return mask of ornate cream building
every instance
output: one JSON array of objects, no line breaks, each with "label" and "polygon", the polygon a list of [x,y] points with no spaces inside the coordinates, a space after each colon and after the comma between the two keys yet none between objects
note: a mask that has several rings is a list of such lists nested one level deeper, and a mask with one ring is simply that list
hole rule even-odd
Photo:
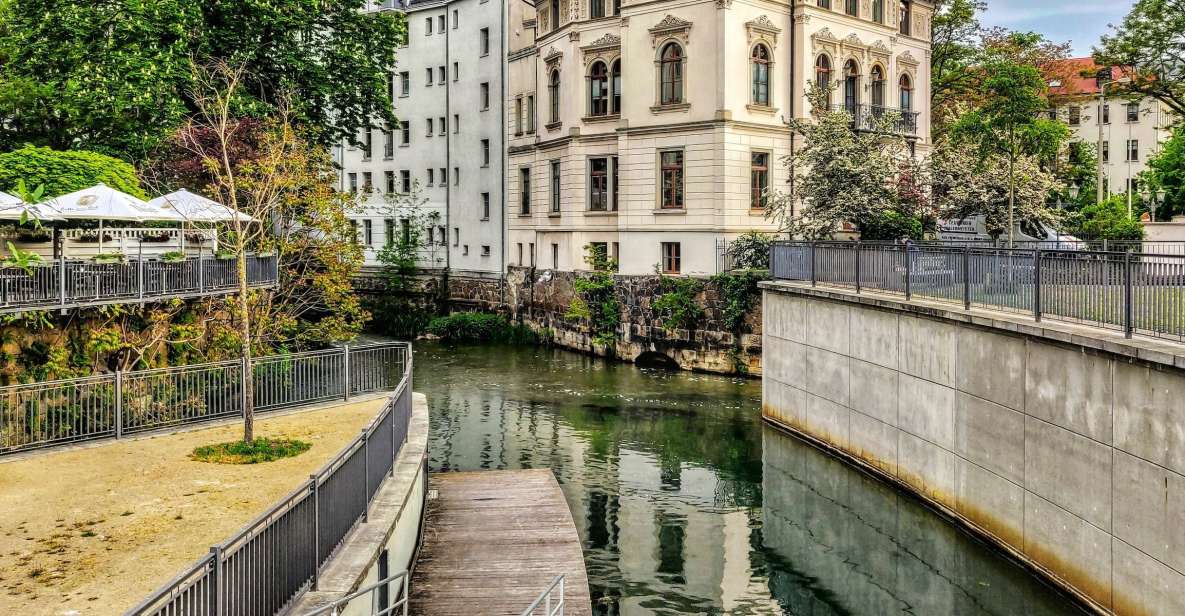
[{"label": "ornate cream building", "polygon": [[929,143],[929,31],[932,3],[921,0],[794,0],[790,2],[759,0],[511,0],[508,19],[507,115],[507,264],[583,270],[586,246],[593,245],[618,258],[621,273],[712,274],[717,270],[717,244],[753,229],[773,231],[763,212],[770,191],[789,191],[789,174],[781,160],[794,146],[785,119],[810,116],[805,91],[812,80],[834,85],[832,104],[849,107],[859,128],[871,114],[903,108],[900,130],[913,138],[919,151]]}]

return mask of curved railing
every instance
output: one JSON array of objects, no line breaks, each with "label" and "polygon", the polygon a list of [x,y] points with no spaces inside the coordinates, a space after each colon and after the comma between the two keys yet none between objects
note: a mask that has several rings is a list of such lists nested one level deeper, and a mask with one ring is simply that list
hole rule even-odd
[{"label": "curved railing", "polygon": [[[362,346],[343,355],[344,373],[351,376],[344,388],[348,392],[394,389],[390,399],[365,431],[301,486],[227,540],[211,548],[208,553],[129,612],[128,616],[271,616],[287,609],[302,592],[314,587],[321,567],[333,556],[354,526],[367,518],[368,509],[384,478],[394,473],[394,463],[406,441],[412,408],[412,364],[410,344]],[[393,387],[382,379],[376,362],[393,361],[398,367],[398,381]],[[355,379],[368,374],[367,381]]]}]

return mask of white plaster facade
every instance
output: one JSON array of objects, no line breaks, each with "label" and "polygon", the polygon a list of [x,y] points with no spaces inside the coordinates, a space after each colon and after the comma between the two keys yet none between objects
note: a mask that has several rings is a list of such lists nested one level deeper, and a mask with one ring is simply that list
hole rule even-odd
[{"label": "white plaster facade", "polygon": [[[498,275],[505,270],[503,170],[505,166],[502,118],[505,50],[502,3],[496,0],[443,0],[400,4],[388,1],[376,6],[374,10],[397,10],[406,13],[408,29],[407,45],[397,53],[398,65],[391,70],[395,114],[407,129],[397,126],[390,131],[373,130],[370,151],[343,143],[338,149],[342,190],[364,189],[370,176],[372,188],[359,212],[353,214],[369,267],[379,265],[378,254],[388,240],[388,229],[398,234],[407,215],[390,207],[387,195],[414,193],[422,214],[433,213],[435,219],[423,222],[425,247],[421,254],[421,267],[449,270],[458,274]],[[368,142],[364,133],[359,141]]]},{"label": "white plaster facade", "polygon": [[[924,151],[929,143],[929,2],[846,0],[776,2],[761,0],[662,0],[655,2],[624,2],[616,9],[613,0],[514,0],[509,7],[508,81],[506,90],[508,263],[567,270],[584,269],[585,246],[601,242],[627,275],[671,269],[663,244],[679,244],[680,274],[711,274],[717,271],[717,243],[751,230],[774,231],[762,209],[753,207],[754,154],[765,156],[769,191],[786,191],[790,175],[780,161],[793,147],[784,119],[809,115],[805,89],[821,53],[829,58],[835,80],[848,59],[857,69],[854,91],[858,105],[871,103],[874,65],[885,78],[881,91],[885,107],[897,108],[899,76],[908,75],[917,125],[913,131],[918,148]],[[665,104],[661,97],[662,55],[671,43],[678,46],[683,95]],[[678,152],[682,159],[681,199],[667,199],[661,185],[663,152]],[[754,92],[752,53],[761,44],[768,55],[768,101]],[[608,69],[609,99],[598,110],[590,95],[598,62]],[[549,80],[560,77],[554,118]],[[909,6],[908,35],[901,32],[902,6]],[[604,212],[592,205],[600,200],[597,185],[605,185]]]},{"label": "white plaster facade", "polygon": [[[1147,161],[1155,155],[1161,144],[1170,137],[1174,117],[1164,104],[1149,97],[1134,101],[1119,97],[1107,97],[1105,105],[1109,112],[1101,114],[1097,95],[1080,97],[1072,101],[1065,101],[1059,106],[1058,115],[1068,121],[1072,140],[1091,144],[1097,148],[1101,129],[1104,147],[1103,171],[1108,194],[1124,194],[1130,185],[1147,167]],[[1100,117],[1107,115],[1106,122],[1100,123]],[[1079,122],[1072,121],[1076,116]]]}]

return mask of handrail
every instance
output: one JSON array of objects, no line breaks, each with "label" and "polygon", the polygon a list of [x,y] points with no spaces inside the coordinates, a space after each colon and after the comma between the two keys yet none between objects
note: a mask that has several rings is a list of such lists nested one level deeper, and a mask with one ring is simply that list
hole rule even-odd
[{"label": "handrail", "polygon": [[[404,352],[399,381],[386,405],[359,435],[300,486],[221,543],[127,613],[131,616],[165,616],[182,613],[192,616],[217,616],[228,613],[250,616],[271,616],[287,609],[304,591],[317,588],[319,571],[342,544],[355,525],[367,518],[369,508],[381,482],[394,471],[394,464],[406,442],[412,407],[412,357],[409,343],[366,346],[372,349],[400,349]],[[403,599],[406,611],[406,578]]]},{"label": "handrail", "polygon": [[[565,605],[565,575],[561,574],[556,576],[546,589],[522,612],[520,616],[534,616],[536,611],[540,606],[544,606],[543,616],[563,616]],[[558,600],[553,603],[552,595],[554,590],[558,590]]]},{"label": "handrail", "polygon": [[[403,616],[407,616],[409,599],[409,584],[410,574],[406,570],[365,587],[330,604],[307,613],[301,616],[340,616],[346,607],[356,599],[369,595],[371,599],[371,607],[369,616],[387,616],[394,613],[397,608],[402,608],[400,612]],[[390,600],[390,585],[401,581],[399,597],[395,601]],[[380,606],[384,598],[382,592],[385,588],[387,592],[387,606]]]}]

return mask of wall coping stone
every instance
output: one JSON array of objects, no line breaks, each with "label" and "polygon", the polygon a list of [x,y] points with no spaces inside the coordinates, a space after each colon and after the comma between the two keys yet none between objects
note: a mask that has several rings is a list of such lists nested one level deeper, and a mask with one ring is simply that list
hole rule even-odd
[{"label": "wall coping stone", "polygon": [[1039,322],[1028,316],[972,307],[970,311],[942,302],[914,299],[907,301],[903,297],[865,291],[858,294],[854,291],[835,287],[812,286],[808,283],[776,281],[759,282],[759,287],[768,291],[874,307],[991,329],[1008,331],[1020,335],[1084,348],[1164,368],[1185,370],[1185,343],[1140,336],[1128,339],[1119,331],[1061,321],[1043,320]]}]

